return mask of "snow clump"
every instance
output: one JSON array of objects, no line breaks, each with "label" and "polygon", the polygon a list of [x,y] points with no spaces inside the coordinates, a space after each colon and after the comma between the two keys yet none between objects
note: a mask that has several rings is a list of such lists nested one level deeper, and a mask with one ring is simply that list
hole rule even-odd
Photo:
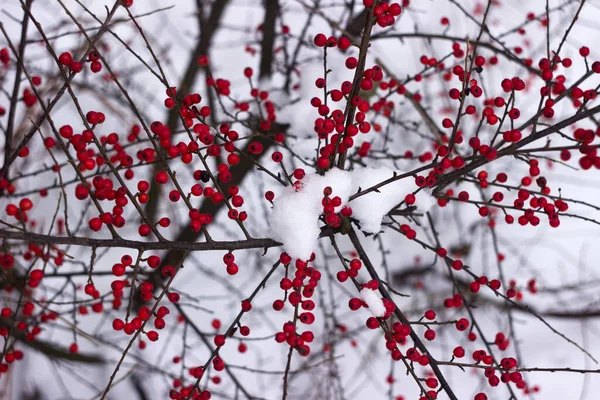
[{"label": "snow clump", "polygon": [[[352,208],[352,217],[359,222],[362,231],[374,234],[380,232],[382,219],[389,211],[402,202],[407,194],[414,192],[417,188],[412,178],[399,179],[349,201],[350,197],[358,192],[366,190],[403,172],[384,168],[362,168],[351,171],[332,169],[324,175],[313,174],[305,176],[302,180],[287,188],[275,200],[270,219],[270,238],[281,242],[290,257],[307,261],[315,250],[320,233],[319,217],[323,211],[322,201],[325,187],[330,187],[332,191],[331,198],[338,196],[342,202],[334,211],[338,212],[345,204]],[[415,205],[421,211],[428,211],[436,201],[427,191],[417,194]]]}]

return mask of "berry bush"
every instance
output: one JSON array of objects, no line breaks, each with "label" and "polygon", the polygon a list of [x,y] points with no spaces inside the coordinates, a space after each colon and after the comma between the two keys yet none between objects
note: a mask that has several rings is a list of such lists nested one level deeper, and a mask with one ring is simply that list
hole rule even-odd
[{"label": "berry bush", "polygon": [[262,0],[180,0],[171,2],[132,0],[11,0],[0,7],[0,399],[357,399],[422,400],[445,399],[593,399],[600,386],[598,323],[600,208],[600,53],[595,48],[600,7],[592,0]]}]

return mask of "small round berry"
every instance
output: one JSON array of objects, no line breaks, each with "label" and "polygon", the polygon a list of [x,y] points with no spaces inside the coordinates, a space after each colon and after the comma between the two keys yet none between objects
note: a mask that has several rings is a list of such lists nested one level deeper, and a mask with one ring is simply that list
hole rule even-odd
[{"label": "small round berry", "polygon": [[72,55],[68,52],[64,52],[59,56],[59,60],[60,64],[67,66],[70,66],[73,62],[73,60]]}]

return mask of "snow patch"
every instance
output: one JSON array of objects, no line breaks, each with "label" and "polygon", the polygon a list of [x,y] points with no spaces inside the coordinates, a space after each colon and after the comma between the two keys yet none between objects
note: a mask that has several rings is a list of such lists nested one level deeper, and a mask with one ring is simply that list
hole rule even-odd
[{"label": "snow patch", "polygon": [[383,300],[377,291],[367,287],[364,287],[360,292],[361,299],[367,304],[370,311],[376,317],[384,317],[387,311],[385,306]]},{"label": "snow patch", "polygon": [[283,243],[285,250],[291,257],[308,260],[315,248],[320,232],[318,217],[322,212],[323,189],[328,186],[332,188],[332,197],[339,196],[344,204],[352,193],[352,184],[350,172],[334,169],[323,176],[315,174],[306,176],[298,187],[288,187],[280,196],[275,199],[270,219],[271,238]]},{"label": "snow patch", "polygon": [[[412,178],[405,178],[393,182],[380,187],[377,191],[373,191],[357,198],[353,200],[348,204],[352,209],[352,217],[358,220],[362,231],[370,233],[378,233],[381,229],[381,223],[384,216],[397,205],[404,201],[406,195],[415,191],[417,188]],[[396,171],[386,168],[362,168],[352,172],[353,183],[356,191],[360,188],[362,190],[366,190],[393,177],[395,172],[402,175],[403,171]],[[414,205],[421,211],[428,211],[435,202],[434,198],[428,193],[421,193],[423,190],[416,195],[416,201]]]},{"label": "snow patch", "polygon": [[[360,190],[366,190],[394,176],[394,170],[386,168],[363,168],[352,171],[333,169],[322,176],[317,174],[308,175],[296,185],[285,189],[275,200],[269,222],[271,238],[283,243],[285,251],[293,258],[308,260],[315,249],[320,232],[319,217],[323,211],[322,203],[324,187],[330,186],[333,191],[331,197],[339,196],[343,203],[334,211],[338,212],[346,204],[352,208],[352,218],[358,220],[362,231],[370,233],[379,233],[382,219],[389,211],[402,202],[407,194],[414,192],[417,188],[412,178],[398,180],[383,186],[376,191],[372,191],[353,200],[348,203],[349,197]],[[422,190],[416,196],[416,205],[419,211],[427,211],[435,202],[434,198]],[[402,174],[401,170],[395,173]]]}]

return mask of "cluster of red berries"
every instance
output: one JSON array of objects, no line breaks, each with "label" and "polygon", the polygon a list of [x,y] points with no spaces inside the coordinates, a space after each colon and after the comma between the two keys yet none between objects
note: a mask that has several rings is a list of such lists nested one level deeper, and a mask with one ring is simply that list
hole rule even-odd
[{"label": "cluster of red berries", "polygon": [[[373,8],[373,13],[376,18],[377,24],[381,27],[385,27],[392,26],[396,22],[396,18],[401,14],[402,9],[399,3],[394,3],[380,2]],[[363,3],[366,8],[372,7],[376,0],[363,0]]]},{"label": "cluster of red berries", "polygon": [[[273,309],[280,312],[285,306],[285,298],[292,307],[296,308],[300,307],[303,311],[298,313],[296,318],[283,324],[281,331],[276,333],[275,340],[279,343],[285,342],[291,347],[298,351],[301,356],[308,356],[310,353],[310,344],[314,338],[313,332],[309,330],[299,333],[297,323],[300,322],[305,325],[310,325],[314,323],[315,317],[311,311],[316,307],[315,302],[311,299],[321,278],[321,273],[313,267],[309,266],[309,262],[314,261],[314,253],[309,261],[305,261],[298,259],[294,262],[296,268],[293,279],[285,277],[280,282],[280,287],[285,293],[284,300],[278,299],[273,302]],[[284,265],[286,269],[289,269],[292,261],[291,257],[286,253],[280,254],[280,262]]]},{"label": "cluster of red berries", "polygon": [[[600,169],[600,158],[596,147],[589,145],[594,141],[597,136],[600,136],[600,129],[593,130],[589,129],[577,128],[573,133],[573,138],[582,144],[578,149],[578,151],[581,155],[578,161],[581,168],[585,170],[588,170],[592,168]],[[571,152],[565,149],[561,151],[560,158],[564,161],[568,161],[571,157]]]},{"label": "cluster of red berries", "polygon": [[[449,154],[449,148],[445,145],[440,145],[437,150],[437,154],[441,159],[434,168],[429,171],[427,176],[417,175],[415,179],[415,183],[419,188],[426,187],[433,187],[436,183],[438,177],[443,175],[447,171],[451,169],[457,170],[463,167],[465,164],[464,158],[459,155],[451,158]],[[462,141],[462,136],[457,135],[456,143],[459,143],[459,140]],[[490,150],[495,148],[487,146]]]},{"label": "cluster of red berries", "polygon": [[340,50],[345,51],[350,47],[352,43],[347,37],[343,36],[339,38],[339,39],[333,36],[327,37],[320,33],[314,36],[313,43],[318,47],[335,47],[337,46]]},{"label": "cluster of red berries", "polygon": [[[74,134],[73,128],[69,125],[65,125],[59,128],[59,135],[64,139],[66,139],[76,152],[76,157],[78,162],[77,167],[80,171],[88,171],[92,170],[98,166],[102,166],[106,164],[104,157],[88,145],[96,142],[97,138],[96,134],[90,130],[85,130],[80,134]],[[130,167],[133,163],[133,158],[126,153],[121,145],[118,143],[119,137],[115,132],[105,137],[101,137],[99,142],[107,146],[112,146],[111,150],[107,149],[108,161],[126,168]],[[101,112],[90,111],[86,115],[86,121],[92,125],[101,124],[105,122],[105,115]],[[51,148],[55,146],[56,142],[53,138],[46,138],[44,143],[47,148]],[[125,172],[125,177],[130,180],[133,176],[133,171]]]},{"label": "cluster of red berries", "polygon": [[20,350],[15,349],[15,350],[6,352],[4,358],[6,362],[0,363],[0,374],[5,373],[8,371],[10,365],[15,362],[17,361],[21,361],[24,357],[24,353]]},{"label": "cluster of red berries", "polygon": [[37,102],[37,97],[34,93],[30,88],[25,88],[23,91],[23,95],[22,100],[26,107],[30,108],[34,106]]},{"label": "cluster of red berries", "polygon": [[[179,390],[173,389],[169,390],[169,399],[176,400],[182,400],[190,398],[194,400],[208,400],[212,398],[212,393],[208,390],[201,390],[196,388],[192,385],[187,386]],[[203,374],[203,367],[196,367],[193,373],[189,374],[196,379],[199,379]],[[179,386],[181,385],[181,381],[177,380]],[[196,371],[196,370],[201,371],[201,373]],[[215,380],[213,376],[213,383]]]},{"label": "cluster of red berries", "polygon": [[[92,185],[88,184],[93,191],[92,194],[97,200],[101,201],[105,200],[113,202],[115,204],[111,212],[103,212],[100,216],[91,218],[88,224],[91,230],[98,232],[104,224],[119,228],[125,227],[126,221],[123,216],[124,208],[128,203],[126,188],[121,187],[115,190],[113,187],[113,183],[109,178],[105,179],[100,176],[96,176],[92,181]],[[76,188],[76,197],[81,200],[86,199],[90,194],[89,189],[80,183]]]},{"label": "cluster of red berries", "polygon": [[[317,160],[317,166],[321,169],[328,169],[330,165],[330,159],[336,153],[345,153],[354,146],[354,138],[359,132],[366,133],[371,132],[371,125],[366,119],[366,114],[371,108],[369,102],[357,94],[350,99],[348,97],[354,88],[350,81],[344,81],[339,88],[331,89],[328,94],[333,102],[338,102],[344,99],[349,100],[357,110],[353,123],[345,124],[345,117],[343,111],[338,109],[332,111],[329,106],[316,97],[311,99],[311,105],[317,109],[320,116],[315,119],[314,130],[321,139],[329,138],[329,144],[320,148],[320,156]],[[376,65],[363,71],[360,83],[360,89],[364,91],[371,91],[375,86],[374,82],[380,82],[385,90],[392,89],[396,86],[396,80],[389,83],[381,82],[383,78],[383,71],[380,66]],[[332,36],[328,38],[322,34],[317,34],[314,39],[315,46],[324,47],[333,47],[337,45],[343,52],[351,45],[347,38],[341,36],[339,40]],[[358,61],[355,57],[351,56],[346,59],[345,65],[349,69],[355,69],[358,65]],[[325,88],[326,84],[325,78],[318,78],[315,82],[315,86],[320,89]],[[365,146],[361,150],[361,156],[365,156],[369,148]],[[378,127],[377,132],[382,128]]]},{"label": "cluster of red berries", "polygon": [[223,262],[224,262],[226,266],[226,270],[229,275],[236,275],[238,272],[239,268],[237,264],[235,262],[235,257],[232,252],[227,252],[223,257]]},{"label": "cluster of red berries", "polygon": [[[342,283],[346,281],[349,277],[353,279],[357,277],[362,266],[362,262],[359,259],[355,258],[350,261],[348,265],[349,269],[339,271],[336,275],[337,280]],[[360,301],[360,299],[351,300],[350,308],[354,310],[359,308],[363,306],[363,304],[357,305],[357,300]]]},{"label": "cluster of red berries", "polygon": [[352,209],[348,206],[342,207],[338,214],[335,210],[341,206],[342,202],[341,198],[338,196],[331,197],[332,193],[331,187],[326,187],[323,192],[324,196],[321,203],[323,207],[323,214],[325,218],[325,223],[330,226],[336,228],[341,226],[343,217],[350,217],[352,214]]},{"label": "cluster of red berries", "polygon": [[495,337],[495,338],[494,342],[499,349],[499,350],[504,351],[508,348],[510,342],[504,333],[500,332],[498,332]]},{"label": "cluster of red berries", "polygon": [[11,203],[6,206],[6,215],[14,217],[17,221],[26,222],[29,220],[27,212],[31,210],[34,205],[32,201],[28,198],[24,198],[19,201],[18,206]]},{"label": "cluster of red berries", "polygon": [[[80,73],[83,69],[83,63],[75,60],[70,52],[64,52],[59,56],[58,60],[61,65],[68,67],[71,72],[75,74]],[[96,51],[92,51],[88,56],[88,60],[90,63],[90,70],[94,73],[100,72],[102,69],[102,65],[99,60],[100,60],[100,55]]]}]

